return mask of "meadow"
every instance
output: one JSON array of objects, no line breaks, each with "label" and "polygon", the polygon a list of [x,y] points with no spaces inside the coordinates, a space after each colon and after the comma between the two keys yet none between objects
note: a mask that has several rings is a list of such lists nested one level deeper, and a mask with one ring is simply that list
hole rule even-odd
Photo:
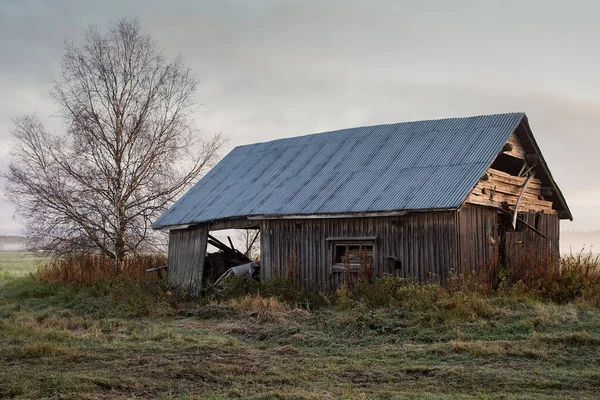
[{"label": "meadow", "polygon": [[38,254],[29,252],[0,252],[0,277],[5,276],[19,277],[29,275],[36,272],[38,268],[47,260]]},{"label": "meadow", "polygon": [[[0,398],[122,399],[147,398],[170,399],[490,399],[519,398],[532,399],[597,398],[600,391],[600,309],[586,301],[575,300],[558,303],[534,297],[515,286],[500,294],[481,294],[476,290],[446,291],[435,285],[410,285],[395,287],[394,304],[354,298],[348,293],[337,293],[335,298],[315,295],[293,298],[288,287],[262,286],[259,292],[246,284],[246,292],[229,298],[213,297],[203,301],[187,299],[167,290],[163,281],[152,275],[142,279],[102,281],[91,285],[54,283],[34,279],[39,260],[31,260],[29,270],[25,267],[27,256],[20,256],[20,267],[0,275]],[[0,254],[4,271],[9,260]]]}]

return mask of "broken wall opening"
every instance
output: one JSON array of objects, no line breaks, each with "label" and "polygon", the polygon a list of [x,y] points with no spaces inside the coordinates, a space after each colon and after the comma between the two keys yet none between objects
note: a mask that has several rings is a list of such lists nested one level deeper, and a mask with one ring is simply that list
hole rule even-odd
[{"label": "broken wall opening", "polygon": [[225,234],[225,240],[221,231],[239,228],[246,229],[254,229],[255,233],[253,240],[258,240],[258,226],[238,221],[229,221],[225,223],[218,221],[216,222],[171,229],[169,235],[168,265],[167,270],[169,286],[173,289],[187,291],[191,296],[196,297],[202,295],[207,283],[216,281],[231,268],[250,263],[253,261],[245,251],[241,251],[236,247],[235,240]]},{"label": "broken wall opening", "polygon": [[232,240],[231,236],[227,236],[228,245],[210,233],[208,235],[207,243],[210,245],[209,250],[215,249],[216,251],[206,253],[203,268],[204,282],[215,282],[231,268],[241,265],[253,262],[247,251],[243,252],[237,249]]},{"label": "broken wall opening", "polygon": [[[217,283],[222,277],[231,275],[248,274],[258,280],[260,265],[259,261],[260,253],[260,235],[260,225],[255,221],[238,219],[231,220],[216,221],[210,224],[210,228],[207,239],[207,249],[203,269],[204,283]],[[253,263],[252,268],[241,269],[236,267]]]}]

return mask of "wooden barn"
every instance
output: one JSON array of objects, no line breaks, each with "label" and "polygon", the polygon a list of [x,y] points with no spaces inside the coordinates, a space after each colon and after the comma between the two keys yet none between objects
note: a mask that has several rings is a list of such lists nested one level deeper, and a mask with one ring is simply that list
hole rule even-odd
[{"label": "wooden barn", "polygon": [[168,275],[171,286],[187,288],[198,294],[207,276],[214,276],[205,262],[208,236],[212,230],[251,228],[260,229],[261,279],[282,275],[292,276],[308,288],[324,290],[338,285],[344,273],[366,269],[375,276],[390,274],[421,280],[433,279],[444,280],[453,272],[470,271],[493,274],[499,266],[517,262],[523,257],[559,257],[559,219],[572,219],[572,215],[540,151],[524,112],[390,124],[346,129],[236,147],[154,223],[154,228],[170,230]]}]

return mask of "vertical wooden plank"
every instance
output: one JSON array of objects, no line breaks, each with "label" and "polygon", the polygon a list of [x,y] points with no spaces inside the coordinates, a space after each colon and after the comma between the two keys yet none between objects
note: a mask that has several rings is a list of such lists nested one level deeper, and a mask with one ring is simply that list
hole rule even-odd
[{"label": "vertical wooden plank", "polygon": [[179,288],[189,290],[192,296],[198,296],[203,286],[203,268],[207,242],[208,228],[208,224],[204,224],[189,229],[181,230],[172,230],[169,234],[169,247],[168,251],[169,263],[168,273],[167,271],[169,285],[174,288]]},{"label": "vertical wooden plank", "polygon": [[435,256],[436,258],[436,281],[441,282],[444,265],[448,265],[447,262],[447,256],[443,251],[444,232],[447,228],[447,219],[445,213],[438,213],[436,221],[436,244],[435,242],[436,248]]}]

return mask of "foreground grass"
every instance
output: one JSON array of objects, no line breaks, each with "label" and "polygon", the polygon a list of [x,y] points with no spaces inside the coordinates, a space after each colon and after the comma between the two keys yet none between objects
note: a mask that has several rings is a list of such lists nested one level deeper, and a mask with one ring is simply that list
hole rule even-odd
[{"label": "foreground grass", "polygon": [[0,252],[0,280],[3,277],[17,277],[26,276],[36,272],[39,267],[48,259],[38,254],[30,252]]},{"label": "foreground grass", "polygon": [[312,312],[290,307],[273,299],[251,297],[204,305],[194,303],[158,302],[149,316],[140,317],[128,302],[99,286],[76,290],[70,286],[38,282],[28,277],[0,281],[0,397],[27,398],[107,398],[218,399],[233,398],[268,399],[393,399],[426,398],[434,399],[507,398],[549,399],[554,398],[596,398],[600,390],[600,310],[577,304],[558,305],[521,299],[487,298],[485,316],[478,316],[410,311],[399,307],[368,310],[359,304],[344,310],[331,307]]}]

